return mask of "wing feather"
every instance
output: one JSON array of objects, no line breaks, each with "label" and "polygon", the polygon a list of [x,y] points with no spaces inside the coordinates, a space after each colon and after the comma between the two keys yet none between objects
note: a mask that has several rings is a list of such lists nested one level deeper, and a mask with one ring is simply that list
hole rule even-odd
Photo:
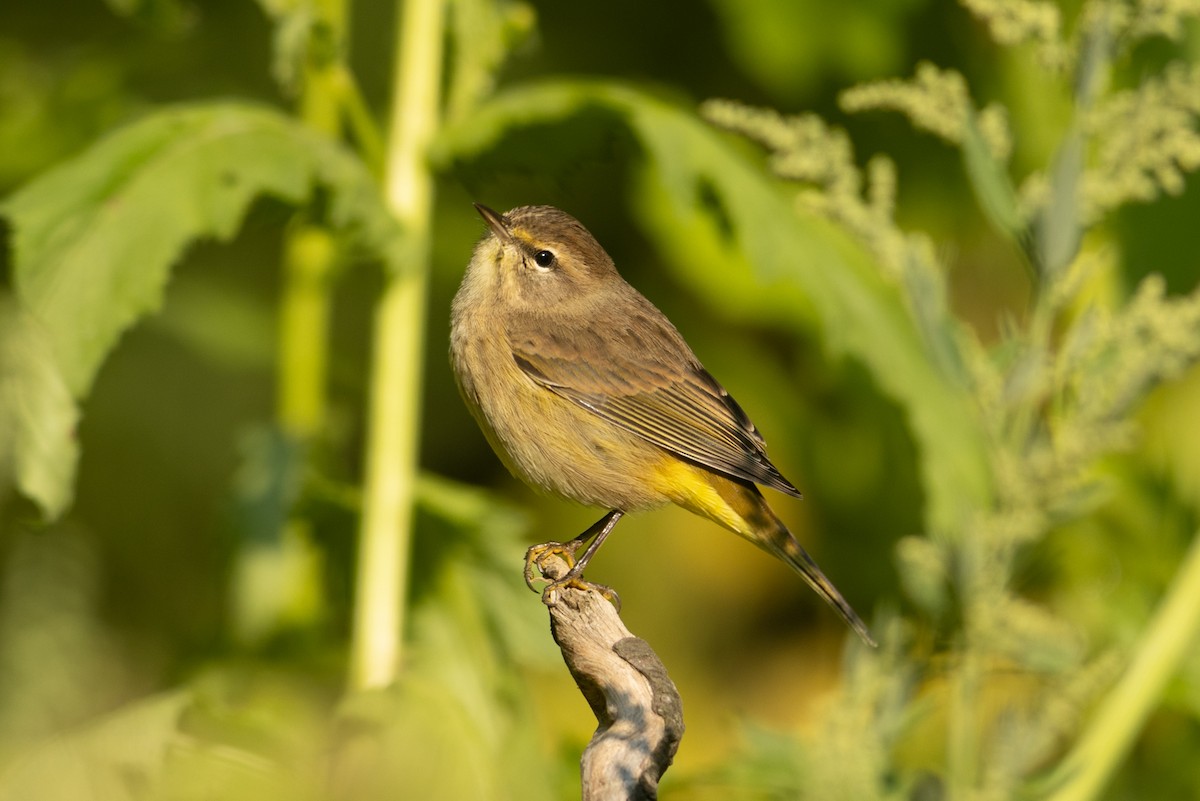
[{"label": "wing feather", "polygon": [[[699,363],[673,327],[651,306],[650,311],[614,335],[592,330],[574,330],[570,336],[550,325],[525,324],[519,335],[510,337],[515,362],[531,379],[569,401],[675,455],[735,479],[753,482],[799,497],[799,491],[783,477],[766,456],[763,439],[739,405]],[[645,347],[647,336],[636,331],[647,326],[658,326],[653,349]]]}]

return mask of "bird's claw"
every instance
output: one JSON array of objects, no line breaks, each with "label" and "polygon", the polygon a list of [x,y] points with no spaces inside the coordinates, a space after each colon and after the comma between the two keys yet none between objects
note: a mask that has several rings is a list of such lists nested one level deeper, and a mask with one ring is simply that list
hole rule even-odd
[{"label": "bird's claw", "polygon": [[619,614],[621,607],[621,600],[616,591],[606,585],[590,582],[579,577],[569,576],[551,582],[542,590],[542,602],[548,606],[554,606],[559,601],[559,591],[564,588],[570,588],[586,592],[594,591],[598,593],[613,605]]},{"label": "bird's claw", "polygon": [[[558,602],[560,589],[569,588],[585,591],[596,591],[617,608],[620,612],[621,602],[616,591],[605,585],[589,582],[576,573],[575,553],[582,544],[578,541],[563,542],[549,542],[532,546],[526,551],[524,576],[527,586],[534,591],[538,591],[537,582],[546,582],[546,586],[541,591],[543,603],[553,605]],[[559,565],[549,566],[545,560],[556,555],[566,566],[565,570]]]},{"label": "bird's claw", "polygon": [[[549,542],[535,545],[527,549],[525,556],[524,578],[527,585],[531,590],[536,592],[539,588],[534,583],[543,581],[552,584],[557,580],[564,578],[575,565],[574,555],[579,545],[572,542]],[[561,576],[547,576],[547,567],[544,561],[551,556],[558,556],[567,564],[567,570]],[[535,570],[540,574],[535,576]]]}]

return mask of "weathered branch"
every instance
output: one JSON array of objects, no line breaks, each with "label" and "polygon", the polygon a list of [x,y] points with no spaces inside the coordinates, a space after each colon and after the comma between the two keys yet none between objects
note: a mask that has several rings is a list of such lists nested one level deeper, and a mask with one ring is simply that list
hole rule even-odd
[{"label": "weathered branch", "polygon": [[[582,801],[643,800],[656,799],[659,779],[672,762],[684,730],[681,699],[662,662],[645,641],[632,635],[622,622],[616,608],[599,591],[569,585],[543,594],[543,600],[550,612],[551,632],[571,673],[600,724],[581,757]],[[546,578],[555,579],[565,575],[569,566],[559,556],[550,554],[540,560],[538,566]]]}]

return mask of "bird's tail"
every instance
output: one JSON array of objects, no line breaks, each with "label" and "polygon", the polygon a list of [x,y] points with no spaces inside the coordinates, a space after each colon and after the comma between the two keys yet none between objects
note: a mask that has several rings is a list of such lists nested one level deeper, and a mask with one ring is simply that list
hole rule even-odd
[{"label": "bird's tail", "polygon": [[820,568],[771,509],[756,487],[745,487],[740,500],[747,508],[738,511],[748,525],[748,530],[737,532],[764,550],[788,564],[808,583],[811,588],[842,616],[849,625],[869,646],[876,647],[875,642],[866,625]]}]

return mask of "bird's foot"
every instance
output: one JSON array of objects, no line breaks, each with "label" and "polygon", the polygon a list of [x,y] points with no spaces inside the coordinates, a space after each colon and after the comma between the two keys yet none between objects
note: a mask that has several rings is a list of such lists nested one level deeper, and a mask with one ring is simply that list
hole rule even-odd
[{"label": "bird's foot", "polygon": [[561,579],[550,582],[542,591],[542,600],[545,605],[552,606],[558,602],[560,591],[565,588],[569,588],[587,592],[593,591],[598,593],[613,605],[619,613],[621,606],[621,601],[617,592],[607,585],[590,582],[576,576],[569,575]]},{"label": "bird's foot", "polygon": [[548,605],[557,604],[559,592],[566,587],[586,591],[596,591],[620,610],[621,602],[618,594],[611,587],[583,580],[580,569],[584,566],[576,563],[575,553],[584,543],[578,539],[566,542],[549,542],[532,546],[526,551],[524,576],[527,586],[537,592],[536,582],[547,582],[542,591],[542,601]]},{"label": "bird's foot", "polygon": [[[539,591],[536,582],[546,582],[553,583],[566,577],[576,565],[575,554],[582,543],[576,540],[565,542],[548,542],[532,546],[526,550],[524,576],[527,586],[533,591]],[[558,557],[558,562],[553,561],[552,557]]]}]

